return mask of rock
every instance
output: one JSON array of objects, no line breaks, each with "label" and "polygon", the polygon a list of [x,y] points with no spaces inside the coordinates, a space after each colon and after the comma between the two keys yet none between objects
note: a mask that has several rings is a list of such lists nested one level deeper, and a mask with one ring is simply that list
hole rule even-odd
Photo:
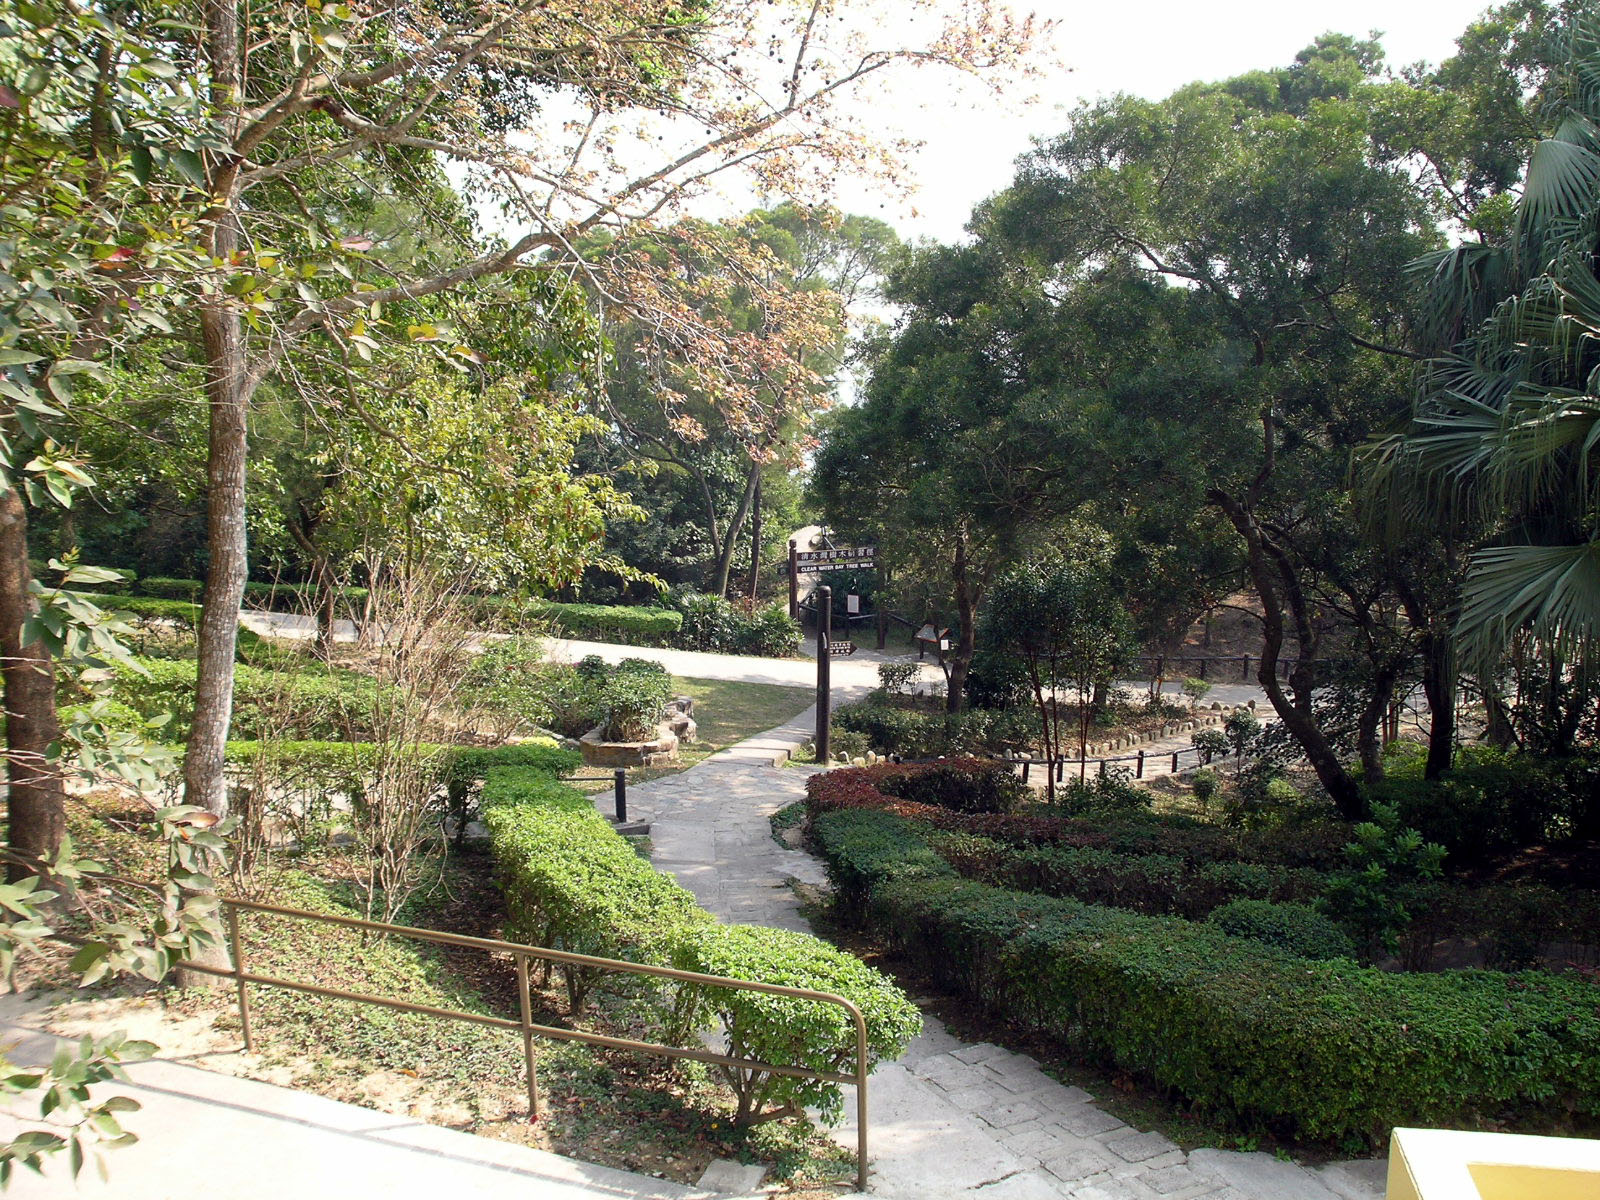
[{"label": "rock", "polygon": [[669,764],[677,759],[679,741],[677,735],[664,723],[658,730],[658,737],[654,740],[638,742],[611,742],[603,740],[601,726],[595,726],[578,741],[586,765],[601,767],[656,766]]}]

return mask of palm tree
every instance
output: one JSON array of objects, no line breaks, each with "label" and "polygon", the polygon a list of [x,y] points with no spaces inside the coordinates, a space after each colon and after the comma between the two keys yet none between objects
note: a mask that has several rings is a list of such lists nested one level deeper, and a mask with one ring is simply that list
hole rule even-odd
[{"label": "palm tree", "polygon": [[1600,661],[1600,414],[1600,98],[1600,18],[1582,17],[1570,26],[1554,109],[1559,118],[1554,134],[1540,141],[1530,158],[1511,236],[1501,245],[1473,243],[1430,254],[1412,265],[1426,277],[1427,303],[1419,333],[1433,345],[1451,347],[1424,369],[1411,428],[1373,448],[1374,477],[1402,501],[1404,516],[1452,529],[1481,522],[1492,533],[1469,557],[1457,629],[1463,652],[1484,666],[1496,661],[1519,634],[1536,640],[1553,661],[1581,669]]}]

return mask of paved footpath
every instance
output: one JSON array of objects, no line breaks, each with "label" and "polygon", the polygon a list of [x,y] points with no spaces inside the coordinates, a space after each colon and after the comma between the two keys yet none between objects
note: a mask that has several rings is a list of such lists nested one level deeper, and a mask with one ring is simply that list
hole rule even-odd
[{"label": "paved footpath", "polygon": [[[969,1197],[1009,1200],[1375,1200],[1383,1194],[1381,1161],[1339,1164],[1312,1170],[1259,1154],[1203,1150],[1186,1153],[1160,1133],[1138,1131],[1098,1107],[1089,1093],[1054,1081],[1030,1058],[989,1043],[965,1044],[927,1015],[923,1033],[899,1062],[880,1065],[872,1077],[869,1100],[873,1195],[894,1200]],[[779,846],[770,835],[769,816],[804,795],[808,771],[776,765],[811,736],[815,714],[809,710],[783,726],[723,751],[684,773],[629,788],[630,815],[652,822],[653,859],[722,920],[808,930],[790,882],[819,885],[826,880],[820,863],[807,854]],[[833,1132],[843,1145],[855,1146],[854,1124],[846,1123]],[[595,797],[598,809],[610,813],[613,799],[608,792]]]},{"label": "paved footpath", "polygon": [[[102,1182],[91,1165],[74,1184],[63,1155],[51,1160],[42,1175],[19,1169],[5,1195],[30,1200],[64,1200],[68,1197],[161,1200],[207,1196],[238,1200],[393,1200],[415,1197],[448,1197],[454,1200],[716,1200],[711,1192],[560,1156],[294,1090],[163,1059],[129,1065],[130,1083],[97,1086],[96,1098],[118,1093],[138,1100],[142,1109],[122,1117],[125,1127],[140,1134],[137,1144],[107,1154],[108,1181]],[[33,1027],[42,1017],[15,996],[0,999],[0,1032],[15,1063],[48,1063],[57,1041]],[[10,1139],[22,1128],[11,1114],[0,1114],[0,1138]]]}]

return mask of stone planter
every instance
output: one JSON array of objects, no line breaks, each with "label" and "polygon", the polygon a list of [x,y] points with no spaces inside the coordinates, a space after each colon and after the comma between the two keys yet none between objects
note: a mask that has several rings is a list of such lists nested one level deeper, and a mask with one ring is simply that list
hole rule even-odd
[{"label": "stone planter", "polygon": [[653,740],[637,742],[611,742],[603,740],[601,726],[593,728],[578,741],[585,765],[606,768],[667,765],[677,760],[679,737],[664,723],[658,730],[658,737]]}]

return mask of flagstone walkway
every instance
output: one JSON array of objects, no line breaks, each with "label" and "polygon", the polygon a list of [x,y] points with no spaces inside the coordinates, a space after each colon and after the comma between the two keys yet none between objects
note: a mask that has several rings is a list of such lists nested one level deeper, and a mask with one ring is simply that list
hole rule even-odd
[{"label": "flagstone walkway", "polygon": [[[929,1015],[923,1032],[900,1061],[880,1065],[872,1076],[869,1101],[873,1195],[891,1200],[969,1197],[1009,1200],[1376,1200],[1383,1194],[1382,1161],[1336,1164],[1311,1170],[1264,1155],[1202,1150],[1186,1153],[1160,1133],[1139,1131],[1098,1107],[1090,1093],[1052,1080],[1034,1060],[990,1043],[963,1043]],[[806,853],[781,847],[771,836],[769,816],[804,795],[808,771],[778,765],[811,736],[815,714],[810,709],[785,725],[723,751],[684,773],[629,788],[629,816],[651,822],[652,858],[722,920],[807,930],[792,883],[824,884],[822,865]],[[855,1127],[847,1122],[833,1132],[842,1144],[854,1147]],[[613,797],[602,792],[595,805],[609,814]]]}]

